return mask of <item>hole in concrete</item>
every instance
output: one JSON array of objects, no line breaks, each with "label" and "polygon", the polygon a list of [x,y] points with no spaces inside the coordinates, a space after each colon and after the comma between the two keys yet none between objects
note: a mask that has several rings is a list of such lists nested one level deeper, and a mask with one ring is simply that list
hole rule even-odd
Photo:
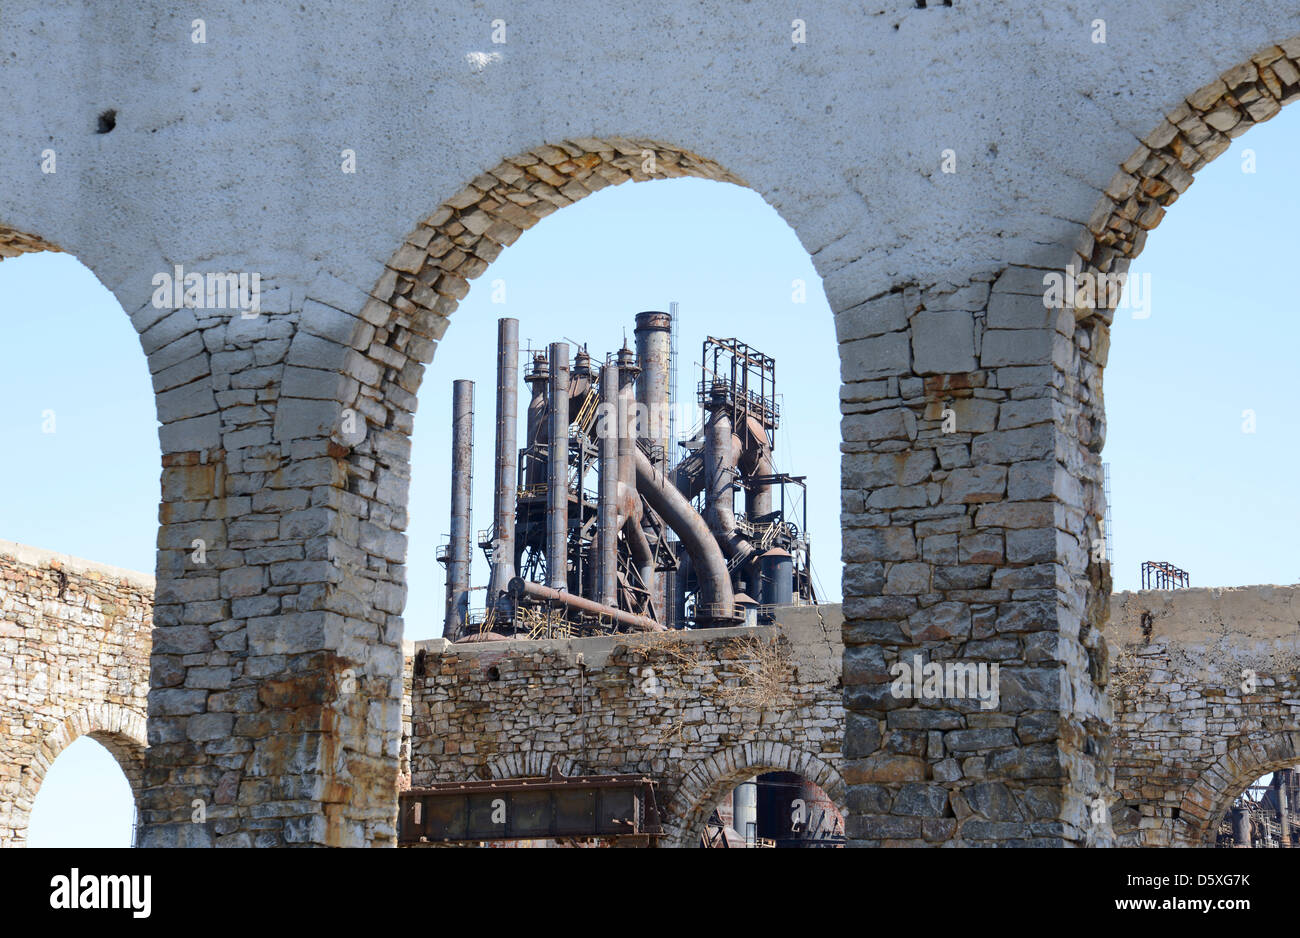
[{"label": "hole in concrete", "polygon": [[487,679],[490,681],[499,681],[501,677],[500,672],[497,666],[490,666],[487,671]]},{"label": "hole in concrete", "polygon": [[110,109],[101,113],[98,117],[96,134],[106,134],[110,132],[115,128],[116,120],[116,113],[115,109]]}]

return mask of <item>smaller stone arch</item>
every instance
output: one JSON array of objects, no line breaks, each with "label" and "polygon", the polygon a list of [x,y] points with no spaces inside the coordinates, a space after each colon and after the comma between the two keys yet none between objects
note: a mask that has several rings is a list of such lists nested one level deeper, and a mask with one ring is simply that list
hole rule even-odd
[{"label": "smaller stone arch", "polygon": [[475,775],[476,780],[520,778],[532,778],[549,775],[553,769],[560,774],[568,776],[580,774],[580,767],[568,757],[548,752],[536,750],[495,756],[488,761],[486,777],[480,772]]},{"label": "smaller stone arch", "polygon": [[687,847],[698,839],[714,806],[723,793],[741,781],[763,772],[784,771],[796,773],[820,787],[843,814],[847,815],[845,782],[837,770],[817,756],[778,742],[749,742],[731,747],[698,760],[687,770],[666,809],[665,835],[661,845],[668,847]]},{"label": "smaller stone arch", "polygon": [[61,753],[79,737],[88,736],[108,749],[126,777],[138,809],[143,782],[145,751],[147,747],[145,715],[117,704],[105,703],[84,708],[68,716],[53,726],[34,750],[29,762],[22,767],[19,790],[12,805],[11,826],[19,834],[14,838],[15,845],[25,845],[29,817],[39,789],[49,769]]},{"label": "smaller stone arch", "polygon": [[1185,795],[1180,805],[1179,822],[1172,831],[1172,844],[1176,846],[1206,846],[1218,821],[1226,812],[1237,795],[1255,779],[1275,770],[1300,764],[1300,732],[1248,740],[1230,749],[1203,772]]}]

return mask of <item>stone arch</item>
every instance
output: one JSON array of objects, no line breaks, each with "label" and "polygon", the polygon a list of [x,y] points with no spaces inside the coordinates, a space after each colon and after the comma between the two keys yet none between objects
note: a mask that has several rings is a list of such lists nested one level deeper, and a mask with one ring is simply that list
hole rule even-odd
[{"label": "stone arch", "polygon": [[45,251],[54,252],[62,252],[59,247],[36,236],[28,234],[0,225],[0,259],[18,256],[25,253],[33,253]]},{"label": "stone arch", "polygon": [[[1144,248],[1148,236],[1202,168],[1229,148],[1233,139],[1278,114],[1283,106],[1300,97],[1300,40],[1300,36],[1264,48],[1175,104],[1116,169],[1064,259],[1078,272],[1077,291],[1052,310],[1055,329],[1065,340],[1057,343],[1057,364],[1065,374],[1066,411],[1056,416],[1058,451],[1066,450],[1070,486],[1079,486],[1084,513],[1082,538],[1071,550],[1070,564],[1081,609],[1091,669],[1101,672],[1107,657],[1102,630],[1109,615],[1110,573],[1108,565],[1091,562],[1087,547],[1101,539],[1105,502],[1101,453],[1107,432],[1102,379],[1109,358],[1110,328],[1122,294],[1118,280]],[[1024,292],[1044,299],[1045,275],[1060,272],[1035,270]]]},{"label": "stone arch", "polygon": [[538,777],[547,775],[554,771],[562,775],[569,776],[581,774],[581,767],[567,756],[544,751],[533,751],[494,756],[486,763],[486,775],[482,772],[475,773],[474,780],[489,780]]},{"label": "stone arch", "polygon": [[49,769],[64,750],[81,736],[88,736],[105,747],[112,755],[128,781],[138,810],[144,777],[144,759],[147,742],[145,716],[138,712],[110,702],[83,708],[56,723],[33,750],[30,760],[22,769],[20,786],[12,807],[11,827],[25,832],[38,791]]},{"label": "stone arch", "polygon": [[[343,406],[363,416],[371,427],[411,433],[417,388],[454,311],[469,289],[469,282],[480,275],[521,234],[552,213],[606,187],[630,181],[692,177],[748,186],[743,180],[714,162],[682,148],[651,139],[579,138],[546,144],[504,160],[449,198],[419,224],[389,260],[361,310],[359,319],[348,323],[346,374],[341,390]],[[405,493],[409,447],[383,438],[378,446],[357,445],[349,455],[349,473],[364,488],[385,476]],[[349,442],[344,435],[335,435],[340,444]]]},{"label": "stone arch", "polygon": [[1207,846],[1216,824],[1239,794],[1254,780],[1270,772],[1300,764],[1300,731],[1246,740],[1231,748],[1203,772],[1188,790],[1180,804],[1179,823],[1173,828],[1171,839],[1173,846]]},{"label": "stone arch", "polygon": [[[380,682],[401,673],[394,626],[405,607],[406,509],[410,478],[410,437],[419,386],[452,314],[476,277],[524,232],[551,213],[605,187],[629,181],[693,177],[747,186],[742,179],[716,163],[680,147],[649,139],[581,138],[542,145],[507,159],[472,180],[420,223],[389,260],[357,317],[317,303],[307,310],[288,354],[287,365],[309,365],[312,377],[329,383],[298,399],[297,374],[288,367],[276,415],[277,427],[295,422],[294,436],[315,435],[321,455],[331,456],[330,477],[360,497],[341,504],[329,523],[343,544],[331,548],[354,568],[355,574],[336,574],[330,589],[336,609],[347,617],[341,627],[351,662],[364,662],[356,674]],[[398,710],[395,691],[385,701],[372,696],[367,705]],[[349,434],[340,418],[350,412],[360,433]],[[546,774],[533,768],[511,768],[507,774]],[[377,640],[393,648],[367,652]]]},{"label": "stone arch", "polygon": [[821,787],[843,815],[847,815],[847,789],[843,778],[836,769],[815,755],[778,742],[751,742],[736,745],[698,760],[683,774],[681,782],[666,805],[661,806],[665,817],[665,835],[661,845],[668,847],[687,847],[698,839],[713,808],[722,794],[740,782],[762,772],[786,771],[795,773]]},{"label": "stone arch", "polygon": [[[1159,224],[1171,204],[1191,185],[1195,173],[1228,149],[1232,140],[1279,113],[1282,107],[1300,97],[1300,35],[1263,49],[1176,104],[1119,167],[1095,207],[1075,246],[1074,262],[1081,271],[1093,273],[1120,273],[1142,252],[1148,232]],[[1110,312],[1101,308],[1097,312],[1109,324]],[[1083,307],[1076,307],[1076,318],[1085,318]]]}]

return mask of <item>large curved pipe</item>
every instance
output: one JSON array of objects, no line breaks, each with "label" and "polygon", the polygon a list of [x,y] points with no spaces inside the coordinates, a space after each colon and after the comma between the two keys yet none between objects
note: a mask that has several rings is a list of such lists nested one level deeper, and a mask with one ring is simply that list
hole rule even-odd
[{"label": "large curved pipe", "polygon": [[605,616],[618,624],[642,631],[663,631],[665,627],[649,618],[598,603],[566,591],[557,590],[516,576],[509,584],[509,594],[517,600],[526,596],[531,598],[559,603],[573,610],[597,616]]},{"label": "large curved pipe", "polygon": [[706,618],[726,620],[734,620],[735,602],[734,591],[723,553],[704,520],[691,506],[684,496],[670,483],[665,475],[655,470],[643,452],[638,447],[634,451],[637,490],[672,529],[690,554],[706,600],[702,605],[712,606],[713,613]]},{"label": "large curved pipe", "polygon": [[730,417],[721,412],[715,412],[711,417],[706,428],[705,451],[706,489],[706,506],[705,513],[709,527],[728,560],[735,566],[747,564],[754,552],[754,546],[738,531],[733,505],[732,489],[737,475],[738,442],[733,431]]}]

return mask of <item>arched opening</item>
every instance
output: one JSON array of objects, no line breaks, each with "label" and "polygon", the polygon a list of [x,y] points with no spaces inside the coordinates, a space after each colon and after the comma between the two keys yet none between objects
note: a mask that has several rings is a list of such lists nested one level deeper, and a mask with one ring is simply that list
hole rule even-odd
[{"label": "arched opening", "polygon": [[[701,757],[687,770],[668,807],[669,826],[663,845],[673,847],[744,845],[751,818],[754,824],[754,845],[764,839],[787,846],[839,846],[843,839],[843,820],[847,815],[845,782],[837,770],[816,756],[795,746],[769,742],[752,742]],[[767,784],[747,786],[766,777]],[[759,831],[773,835],[764,838]]]},{"label": "arched opening", "polygon": [[[1255,238],[1263,219],[1287,217],[1286,204],[1300,204],[1300,191],[1284,185],[1300,124],[1292,114],[1258,130],[1300,95],[1300,38],[1263,49],[1181,101],[1118,168],[1076,245],[1073,294],[1081,417],[1076,426],[1086,467],[1078,474],[1092,525],[1091,597],[1103,621],[1107,602],[1124,622],[1111,624],[1110,691],[1117,729],[1114,829],[1123,842],[1203,844],[1239,792],[1267,769],[1260,751],[1292,746],[1270,711],[1290,677],[1269,664],[1276,637],[1268,622],[1289,619],[1290,588],[1179,593],[1208,583],[1295,583],[1286,519],[1300,503],[1276,483],[1276,465],[1289,457],[1297,424],[1284,403],[1290,388],[1273,381],[1274,370],[1291,371],[1289,356],[1274,354],[1300,339],[1288,307],[1275,301],[1294,253],[1294,239],[1285,224],[1263,239]],[[1178,687],[1145,675],[1172,654],[1198,656],[1207,642],[1224,644],[1234,663],[1225,710],[1217,705],[1225,684],[1187,673]],[[1185,614],[1202,599],[1251,605],[1245,623],[1222,621],[1226,634],[1207,635],[1205,619]],[[1249,224],[1259,262],[1248,269],[1224,260],[1225,233],[1235,224]],[[1162,697],[1170,726],[1195,727],[1194,740],[1169,752],[1168,734],[1134,703],[1145,696]],[[1113,406],[1103,411],[1103,369]],[[1113,529],[1100,510],[1113,497]],[[1176,227],[1164,215],[1181,198]],[[1166,226],[1145,253],[1148,234],[1159,225]],[[1257,631],[1271,639],[1262,644],[1243,634]],[[1112,580],[1121,597],[1105,596]]]},{"label": "arched opening", "polygon": [[[485,273],[463,301],[447,336],[465,351],[422,388],[421,424],[432,422],[433,430],[413,435],[407,637],[423,639],[442,635],[446,600],[435,548],[447,545],[452,449],[446,416],[452,412],[452,378],[474,381],[473,534],[484,533],[493,525],[497,322],[505,317],[518,319],[516,439],[524,458],[517,471],[525,474],[530,456],[529,397],[540,389],[528,378],[553,341],[569,340],[571,354],[589,353],[597,371],[625,343],[634,350],[638,310],[676,308],[677,387],[671,434],[685,441],[703,423],[696,392],[702,378],[701,350],[707,337],[735,337],[774,358],[780,422],[773,435],[773,468],[804,479],[777,490],[787,496],[786,515],[811,535],[815,596],[822,602],[839,600],[838,445],[837,382],[824,380],[834,328],[812,264],[788,226],[753,191],[695,178],[601,191],[528,232]],[[468,605],[476,627],[487,610],[486,588],[493,572],[477,537],[473,544]],[[598,466],[587,464],[587,497],[595,503]],[[538,557],[519,544],[515,548],[525,567]],[[664,459],[691,455],[680,445]],[[539,516],[534,532],[544,531],[545,519]],[[520,532],[529,531],[521,514]]]},{"label": "arched opening", "polygon": [[[479,388],[494,388],[492,349],[498,317],[520,317],[521,335],[540,346],[563,336],[617,350],[638,309],[657,308],[689,291],[692,277],[710,277],[710,289],[695,289],[699,303],[683,302],[683,322],[702,335],[740,335],[762,321],[743,295],[758,266],[752,264],[737,296],[709,311],[727,278],[717,271],[726,249],[698,238],[698,224],[717,232],[729,213],[743,219],[741,227],[758,218],[783,239],[789,260],[759,276],[769,291],[765,304],[785,319],[762,338],[789,351],[821,333],[817,375],[826,399],[807,409],[803,425],[838,444],[835,381],[825,382],[833,325],[814,270],[788,227],[750,191],[702,186],[703,179],[743,185],[743,181],[708,160],[662,142],[583,138],[540,147],[501,163],[441,206],[393,257],[362,314],[365,322],[351,344],[378,366],[358,391],[356,408],[372,420],[364,384],[378,385],[379,397],[390,406],[384,425],[409,433],[415,389],[421,384],[423,367],[448,327],[447,316],[464,301],[477,315],[457,317],[456,334],[477,354],[473,363],[468,352],[457,360],[457,375],[477,372]],[[437,568],[433,550],[440,537],[412,536],[410,600],[405,619],[412,638],[441,634],[438,591],[426,592],[426,571]],[[364,490],[386,478],[388,492],[404,496],[412,479],[401,444],[373,446],[354,444],[350,460]],[[423,507],[411,514],[440,534],[446,531],[449,434],[421,434],[414,451],[421,461],[428,458],[441,482],[430,487],[436,502],[417,487],[412,505],[433,504],[432,521]],[[838,524],[832,475],[808,501],[817,524],[819,559],[838,569]],[[542,219],[579,200],[585,204],[551,221],[526,243],[539,246],[509,254],[471,295],[468,281],[483,274],[502,252]],[[477,451],[492,454],[491,396],[477,396]],[[686,176],[698,179],[651,191],[590,194],[625,181],[663,180]],[[475,485],[475,533],[488,530],[492,520],[490,483]],[[444,427],[449,380],[425,391],[427,412]],[[694,385],[695,341],[681,341],[683,388]],[[399,530],[407,525],[408,513],[382,513],[370,523]],[[822,596],[838,600],[839,576],[822,573]],[[684,277],[662,269],[647,277],[654,264],[675,261],[691,268]],[[826,461],[809,471],[820,476],[837,463],[828,444]],[[785,394],[788,400],[801,371],[790,369]],[[475,548],[474,572],[484,581],[484,561]],[[525,405],[519,403],[520,441],[525,436]],[[671,230],[673,211],[690,221]],[[627,309],[622,317],[615,308],[621,291]],[[698,208],[699,200],[721,206],[712,212]],[[425,458],[421,450],[432,444],[438,451]]]},{"label": "arched opening", "polygon": [[1287,766],[1262,775],[1236,796],[1228,810],[1211,830],[1212,843],[1218,847],[1241,848],[1275,848],[1294,849],[1300,847],[1300,826],[1296,819],[1296,811],[1300,806],[1300,766]]},{"label": "arched opening", "polygon": [[[1110,357],[1105,374],[1107,434],[1103,456],[1108,466],[1113,579],[1117,591],[1300,582],[1290,545],[1293,518],[1300,514],[1300,493],[1278,481],[1277,469],[1293,460],[1300,421],[1291,405],[1292,350],[1300,343],[1300,324],[1292,314],[1290,272],[1297,243],[1287,221],[1300,211],[1300,185],[1294,172],[1294,154],[1300,146],[1300,113],[1290,107],[1264,125],[1237,136],[1245,120],[1230,129],[1231,146],[1201,169],[1129,270],[1124,296],[1114,318]],[[1235,231],[1251,245],[1248,267],[1224,257]],[[1157,564],[1167,563],[1188,577],[1168,576]]]},{"label": "arched opening", "polygon": [[5,786],[5,838],[16,845],[131,846],[136,796],[141,780],[153,577],[128,571],[153,569],[157,527],[157,436],[153,388],[139,362],[140,343],[113,295],[80,260],[41,240],[0,231],[0,296],[7,339],[0,351],[0,386],[17,406],[5,408],[0,427],[15,456],[0,463],[0,486],[4,491],[3,559],[7,666],[21,678],[0,703],[0,721],[12,727],[53,727],[34,750],[21,734],[6,741],[15,774]]},{"label": "arched opening", "polygon": [[83,736],[72,743],[59,755],[42,780],[31,810],[26,846],[38,848],[55,847],[77,848],[98,847],[121,848],[135,845],[136,803],[131,784],[110,750],[91,736]]},{"label": "arched opening", "polygon": [[834,848],[844,846],[844,815],[822,788],[795,772],[766,772],[739,784],[720,799],[708,819],[699,846],[706,848]]},{"label": "arched opening", "polygon": [[[474,183],[476,192],[449,201],[461,208],[437,213],[439,234],[417,238],[431,245],[442,239],[474,241],[449,250],[490,255],[493,264],[469,262],[478,283],[435,308],[459,312],[440,341],[454,341],[455,359],[439,358],[439,380],[423,383],[420,422],[432,425],[413,437],[411,463],[409,598],[404,616],[407,636],[418,639],[443,635],[446,595],[434,551],[445,544],[451,500],[452,436],[446,415],[453,412],[452,379],[474,381],[472,524],[462,527],[478,535],[496,522],[493,470],[497,453],[498,321],[517,320],[519,354],[514,366],[516,448],[508,454],[511,487],[520,498],[526,490],[530,436],[528,379],[536,367],[535,353],[551,354],[552,342],[566,342],[575,375],[586,352],[597,368],[608,367],[624,344],[639,357],[638,312],[673,308],[678,371],[676,398],[692,405],[672,410],[677,439],[691,440],[708,337],[734,337],[775,359],[780,425],[775,427],[774,468],[804,477],[808,512],[790,496],[800,529],[813,535],[817,599],[839,601],[839,414],[832,317],[810,259],[787,224],[755,193],[719,172],[711,179],[644,180],[647,184],[597,192],[518,237],[505,226],[473,219],[485,200],[502,205],[550,205],[522,169],[508,167]],[[642,154],[624,154],[587,154],[572,161],[591,165],[587,183],[607,177],[641,179]],[[473,544],[468,607],[474,625],[488,612],[485,588],[495,575],[478,537]],[[394,320],[396,331],[415,327],[432,312],[410,311]],[[439,739],[449,752],[483,744],[481,739]],[[585,775],[629,770],[584,759]],[[457,283],[428,270],[413,275],[417,283]],[[548,167],[531,154],[522,164],[545,175]],[[504,245],[491,246],[494,231],[514,248],[498,255]],[[512,210],[515,228],[537,221]],[[407,340],[404,346],[432,354],[432,346]],[[704,751],[683,743],[686,761]],[[574,563],[570,591],[583,587]],[[501,673],[490,666],[483,672],[489,681]],[[579,422],[580,400],[572,409],[574,426]]]},{"label": "arched opening", "polygon": [[144,770],[145,722],[142,714],[111,704],[95,704],[67,717],[52,726],[36,747],[24,755],[6,825],[13,830],[12,842],[17,845],[46,846],[134,846],[136,817]]}]

